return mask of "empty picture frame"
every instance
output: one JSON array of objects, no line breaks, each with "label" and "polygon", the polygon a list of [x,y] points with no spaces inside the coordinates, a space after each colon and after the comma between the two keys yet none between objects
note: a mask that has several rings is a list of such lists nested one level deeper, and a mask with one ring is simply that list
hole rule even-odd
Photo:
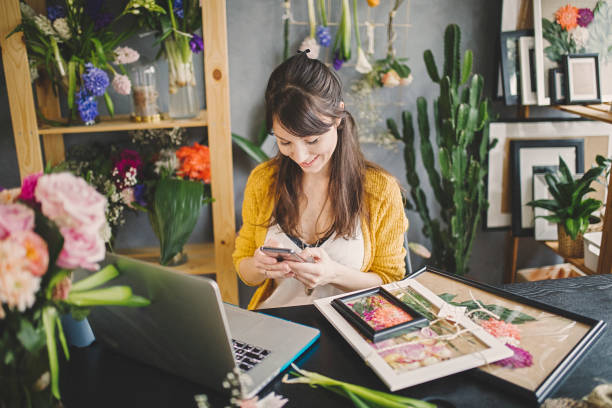
[{"label": "empty picture frame", "polygon": [[[497,139],[497,143],[489,153],[488,162],[486,189],[487,198],[489,205],[486,212],[483,226],[485,230],[501,230],[510,228],[512,217],[512,202],[510,156],[510,140],[578,138],[585,140],[585,163],[587,168],[591,167],[597,154],[606,154],[612,157],[612,124],[578,119],[541,120],[491,122],[490,127],[490,141]],[[604,200],[606,196],[604,186],[598,184],[594,186],[598,191],[597,199]]]},{"label": "empty picture frame", "polygon": [[[593,0],[576,0],[571,2],[571,6],[578,8],[587,8],[594,13],[593,18],[585,27],[579,27],[581,32],[586,30],[586,34],[581,35],[582,44],[575,45],[575,50],[569,53],[588,54],[595,53],[599,54],[601,100],[605,102],[612,101],[612,2]],[[561,68],[562,60],[556,61],[550,58],[551,53],[546,50],[551,46],[550,42],[544,38],[543,25],[543,19],[552,24],[556,24],[555,12],[568,4],[568,0],[533,0],[533,12],[535,39],[535,51],[537,86],[538,105],[550,105],[548,71],[552,68]],[[560,27],[552,32],[560,34],[554,38],[569,40],[578,32],[569,33]],[[561,35],[566,37],[560,38]]]},{"label": "empty picture frame", "polygon": [[519,62],[519,37],[533,35],[533,31],[529,30],[520,30],[516,31],[500,32],[500,49],[502,77],[505,105],[516,105],[520,103],[520,85],[521,81],[520,76],[521,72]]},{"label": "empty picture frame", "polygon": [[553,68],[549,70],[548,78],[549,80],[549,84],[550,100],[552,105],[561,104],[566,103],[565,75],[564,71],[558,68]]},{"label": "empty picture frame", "polygon": [[563,61],[565,74],[565,79],[564,83],[565,87],[566,103],[571,104],[600,103],[601,97],[598,54],[571,54],[563,56]]},{"label": "empty picture frame", "polygon": [[552,140],[517,140],[511,141],[512,194],[512,232],[514,236],[534,236],[534,210],[526,204],[533,200],[533,180],[534,168],[546,166],[556,166],[559,162],[559,157],[562,157],[572,173],[584,172],[584,141],[580,139],[554,139]]},{"label": "empty picture frame", "polygon": [[528,36],[521,36],[519,39],[518,49],[520,72],[520,95],[522,105],[533,105],[537,103],[536,85],[535,76],[534,45],[534,38],[532,34]]}]

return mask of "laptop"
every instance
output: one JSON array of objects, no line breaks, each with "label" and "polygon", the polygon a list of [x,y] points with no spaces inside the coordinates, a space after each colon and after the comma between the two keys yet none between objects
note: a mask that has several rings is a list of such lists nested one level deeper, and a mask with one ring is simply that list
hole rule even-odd
[{"label": "laptop", "polygon": [[129,285],[135,293],[151,300],[151,305],[141,308],[102,306],[92,308],[88,318],[96,339],[101,343],[120,353],[216,390],[227,393],[222,384],[228,373],[237,368],[253,380],[242,385],[242,398],[251,398],[318,339],[320,332],[316,329],[275,317],[249,311],[222,302],[219,289],[215,281],[208,278],[183,274],[158,265],[143,262],[119,255],[108,253],[102,265],[114,263],[121,274],[108,285]]}]

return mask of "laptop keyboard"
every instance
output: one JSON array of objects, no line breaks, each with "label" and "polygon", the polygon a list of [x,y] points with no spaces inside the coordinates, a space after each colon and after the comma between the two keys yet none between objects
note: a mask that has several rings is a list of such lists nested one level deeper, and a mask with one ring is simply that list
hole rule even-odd
[{"label": "laptop keyboard", "polygon": [[271,353],[271,351],[232,339],[232,342],[237,364],[240,369],[244,372],[249,371]]}]

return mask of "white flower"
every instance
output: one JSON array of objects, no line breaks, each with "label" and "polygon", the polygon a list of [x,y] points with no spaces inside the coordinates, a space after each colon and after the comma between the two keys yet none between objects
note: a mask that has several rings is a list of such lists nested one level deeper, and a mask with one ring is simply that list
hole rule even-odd
[{"label": "white flower", "polygon": [[391,69],[389,71],[382,75],[381,80],[383,86],[391,88],[400,85],[400,81],[401,79],[400,77],[395,70]]},{"label": "white flower", "polygon": [[131,83],[127,75],[116,74],[113,79],[112,84],[113,88],[118,94],[125,95],[129,95],[131,91]]},{"label": "white flower", "polygon": [[30,60],[29,66],[30,72],[31,81],[33,82],[40,77],[39,76],[38,70],[33,60]]},{"label": "white flower", "polygon": [[54,30],[50,21],[46,16],[39,15],[35,15],[33,19],[36,25],[42,33],[48,36],[55,37],[57,38],[58,36],[55,30]]},{"label": "white flower", "polygon": [[20,2],[20,6],[21,12],[23,16],[32,19],[36,15],[35,11],[28,5],[26,3]]},{"label": "white flower", "polygon": [[569,32],[571,37],[575,42],[578,49],[584,48],[589,38],[589,32],[587,28],[585,27],[578,26]]},{"label": "white flower", "polygon": [[137,61],[140,57],[139,53],[135,50],[129,47],[117,47],[113,52],[115,56],[114,64],[129,64]]},{"label": "white flower", "polygon": [[110,241],[112,237],[112,231],[109,225],[108,221],[106,222],[105,222],[101,228],[100,233],[100,235],[104,242],[106,243],[110,242]]},{"label": "white flower", "polygon": [[405,78],[401,78],[400,81],[400,85],[403,86],[407,86],[411,84],[413,80],[413,78],[412,74],[409,74],[409,76]]},{"label": "white flower", "polygon": [[[174,173],[179,166],[179,161],[174,151],[172,150],[162,150],[160,153],[160,158],[154,165],[154,172],[157,174],[162,174],[162,171],[166,171],[170,173]],[[228,374],[228,378],[230,378]]]},{"label": "white flower", "polygon": [[311,50],[307,53],[308,57],[312,59],[317,59],[319,55],[320,47],[315,38],[309,36],[305,38],[299,48],[299,50],[303,52],[307,49]]},{"label": "white flower", "polygon": [[358,73],[366,74],[372,71],[372,67],[365,54],[361,47],[359,47],[358,50],[356,69]]},{"label": "white flower", "polygon": [[67,19],[64,17],[60,18],[57,18],[53,23],[53,27],[56,31],[61,39],[64,40],[69,40],[71,37],[71,33],[69,25],[68,27]]}]

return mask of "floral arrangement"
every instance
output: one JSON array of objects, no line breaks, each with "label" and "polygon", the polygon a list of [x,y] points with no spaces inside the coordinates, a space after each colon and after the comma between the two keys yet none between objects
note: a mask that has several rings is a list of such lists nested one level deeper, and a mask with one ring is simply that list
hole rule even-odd
[{"label": "floral arrangement", "polygon": [[[25,3],[20,3],[22,18],[22,22],[12,33],[23,32],[31,68],[35,73],[35,79],[40,69],[51,82],[56,92],[61,89],[66,94],[68,107],[70,111],[70,122],[77,121],[77,112],[82,122],[88,125],[94,124],[98,113],[97,97],[103,97],[110,115],[114,115],[114,105],[107,91],[110,83],[119,94],[130,94],[130,82],[123,65],[138,60],[138,53],[118,45],[133,34],[134,30],[122,31],[116,28],[124,16],[131,14],[139,14],[141,7],[155,13],[159,11],[152,0],[131,0],[119,15],[115,16],[105,11],[103,0],[56,0],[47,9],[47,15],[38,14]],[[113,75],[112,82],[108,76]]]},{"label": "floral arrangement", "polygon": [[552,21],[545,18],[542,19],[543,36],[550,44],[543,50],[551,61],[560,63],[563,55],[568,54],[591,52],[599,52],[602,59],[606,59],[608,55],[612,53],[608,48],[609,40],[607,36],[609,28],[610,7],[606,1],[599,0],[593,9],[587,8],[579,8],[569,4],[559,8],[555,13]]},{"label": "floral arrangement", "polygon": [[0,406],[26,406],[34,401],[49,402],[60,397],[59,387],[58,342],[67,358],[69,354],[59,315],[69,313],[78,318],[86,317],[89,306],[100,304],[110,305],[143,306],[149,304],[145,298],[134,296],[128,286],[97,288],[119,274],[112,265],[76,283],[72,283],[72,270],[79,268],[95,271],[105,254],[104,243],[101,234],[105,224],[106,199],[82,179],[66,172],[51,174],[37,174],[27,177],[21,188],[0,191],[0,356],[3,366],[0,376]]},{"label": "floral arrangement", "polygon": [[159,50],[165,54],[169,64],[169,92],[174,95],[179,89],[187,85],[195,86],[196,82],[193,70],[192,53],[200,53],[204,48],[202,37],[196,33],[201,28],[202,18],[198,0],[151,0],[161,12],[157,14],[154,10],[148,9],[144,10],[143,17],[141,24],[155,32],[158,38],[158,43],[163,42],[163,49]]},{"label": "floral arrangement", "polygon": [[304,39],[299,48],[299,51],[309,50],[308,57],[315,59],[319,57],[320,46],[316,37],[317,33],[316,24],[316,20],[314,8],[314,0],[308,0],[308,5],[309,25],[310,31],[309,35]]},{"label": "floral arrangement", "polygon": [[369,325],[376,331],[380,330],[413,320],[411,315],[391,303],[386,299],[379,295],[374,295],[361,298],[354,302],[347,303],[348,306]]}]

